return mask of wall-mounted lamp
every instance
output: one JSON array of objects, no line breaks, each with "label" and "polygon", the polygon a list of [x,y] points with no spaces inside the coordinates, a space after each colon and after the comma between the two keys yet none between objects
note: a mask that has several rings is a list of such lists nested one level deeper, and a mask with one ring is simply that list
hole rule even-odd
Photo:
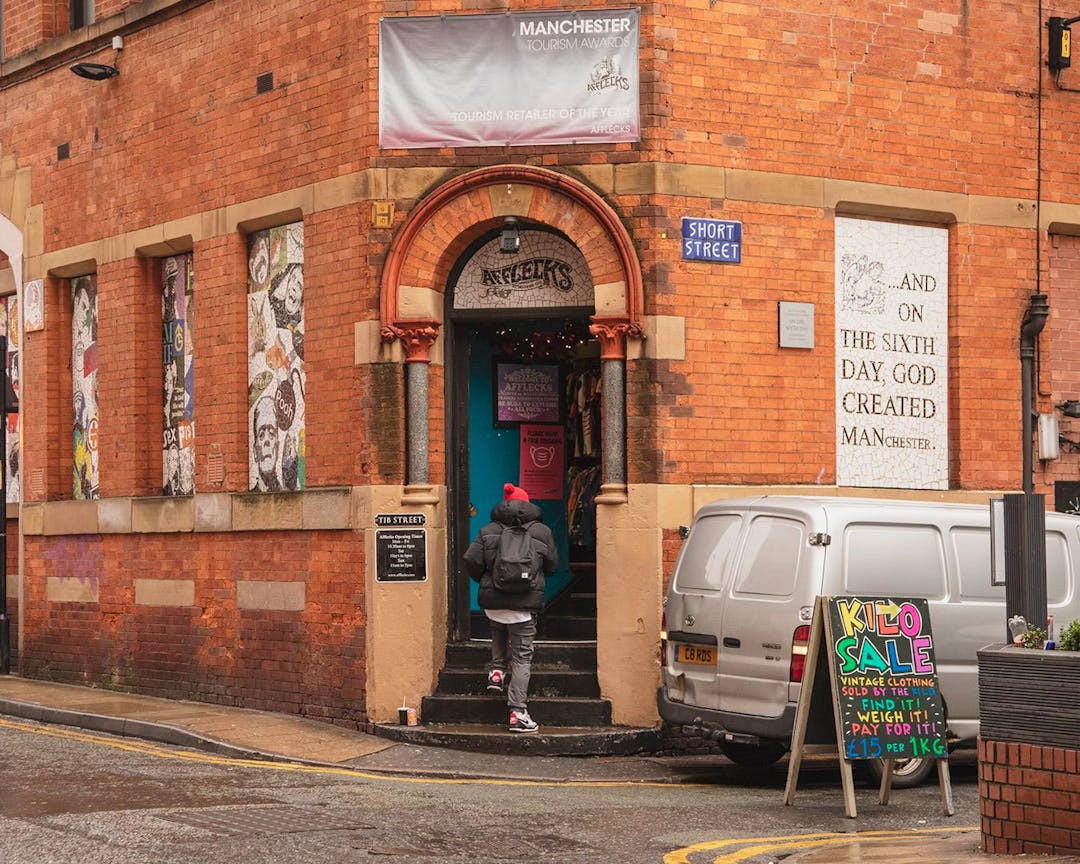
[{"label": "wall-mounted lamp", "polygon": [[520,251],[520,237],[518,232],[517,221],[514,217],[506,217],[500,237],[500,252],[507,254],[514,254]]},{"label": "wall-mounted lamp", "polygon": [[114,57],[113,65],[84,62],[77,63],[69,67],[74,74],[85,79],[99,81],[117,77],[120,73],[115,61],[123,47],[123,38],[115,35],[112,40],[112,47],[116,53]]},{"label": "wall-mounted lamp", "polygon": [[1071,418],[1080,418],[1080,400],[1066,400],[1057,406],[1062,412],[1064,416]]},{"label": "wall-mounted lamp", "polygon": [[1080,16],[1070,18],[1050,17],[1047,22],[1047,26],[1049,33],[1047,66],[1053,71],[1057,72],[1071,65],[1071,25],[1080,21]]}]

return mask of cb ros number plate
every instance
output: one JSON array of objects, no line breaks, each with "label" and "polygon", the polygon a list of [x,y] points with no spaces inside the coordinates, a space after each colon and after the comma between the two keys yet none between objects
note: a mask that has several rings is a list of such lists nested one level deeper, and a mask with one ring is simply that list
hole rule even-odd
[{"label": "cb ros number plate", "polygon": [[675,644],[675,658],[676,662],[704,665],[715,665],[716,659],[716,650],[715,646],[681,644]]}]

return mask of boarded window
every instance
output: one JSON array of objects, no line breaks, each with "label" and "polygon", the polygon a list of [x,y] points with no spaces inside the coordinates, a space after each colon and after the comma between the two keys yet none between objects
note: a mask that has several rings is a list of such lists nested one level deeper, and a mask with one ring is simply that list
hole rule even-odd
[{"label": "boarded window", "polygon": [[306,382],[304,362],[304,225],[300,222],[249,234],[248,299],[249,488],[253,491],[299,490],[305,488],[305,396]]},{"label": "boarded window", "polygon": [[193,359],[194,315],[193,296],[194,282],[193,255],[187,254],[161,259],[163,369],[163,495],[194,495],[194,445],[195,433],[194,410],[194,372]]},{"label": "boarded window", "polygon": [[[15,405],[7,405],[3,420],[6,424],[5,432],[4,473],[4,484],[6,503],[17,503],[20,499],[21,480],[19,470],[20,465],[18,427],[19,414],[11,409]],[[4,359],[6,372],[11,386],[11,393],[17,400],[20,394],[19,361],[20,338],[18,300],[13,294],[3,299],[0,310],[3,320],[3,332],[7,338],[7,355]]]},{"label": "boarded window", "polygon": [[72,303],[72,363],[71,367],[73,402],[73,498],[81,500],[98,498],[98,410],[97,291],[96,274],[76,278],[71,281]]}]

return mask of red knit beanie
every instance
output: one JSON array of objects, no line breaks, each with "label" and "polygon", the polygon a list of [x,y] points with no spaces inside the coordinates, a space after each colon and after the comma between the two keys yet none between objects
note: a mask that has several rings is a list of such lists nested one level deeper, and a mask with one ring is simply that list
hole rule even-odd
[{"label": "red knit beanie", "polygon": [[510,483],[504,484],[504,500],[518,500],[526,502],[530,501],[529,495],[525,490]]}]

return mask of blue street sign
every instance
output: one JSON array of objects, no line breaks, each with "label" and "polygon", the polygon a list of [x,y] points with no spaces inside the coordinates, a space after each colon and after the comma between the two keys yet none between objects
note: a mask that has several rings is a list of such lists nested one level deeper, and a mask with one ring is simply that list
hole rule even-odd
[{"label": "blue street sign", "polygon": [[687,260],[703,260],[737,264],[741,262],[742,222],[700,218],[682,217],[682,259]]}]

